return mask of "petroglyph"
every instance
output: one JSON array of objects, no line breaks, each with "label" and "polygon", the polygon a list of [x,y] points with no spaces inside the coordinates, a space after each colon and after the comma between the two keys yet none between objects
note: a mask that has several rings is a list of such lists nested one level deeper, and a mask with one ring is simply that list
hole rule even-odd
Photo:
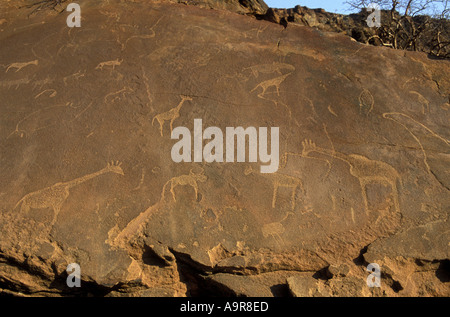
[{"label": "petroglyph", "polygon": [[120,43],[120,41],[118,41],[121,45],[121,50],[123,51],[125,49],[127,45],[130,40],[138,38],[139,39],[150,39],[155,37],[156,35],[156,33],[153,28],[159,23],[162,18],[161,16],[154,24],[151,28],[149,28],[150,33],[149,34],[145,34],[133,35],[126,39],[125,43]]},{"label": "petroglyph", "polygon": [[96,69],[104,70],[103,69],[103,67],[107,66],[111,66],[113,70],[114,70],[116,66],[120,66],[122,64],[123,60],[124,59],[119,60],[118,57],[116,60],[112,60],[99,63],[95,68]]},{"label": "petroglyph", "polygon": [[270,235],[278,244],[280,239],[282,244],[284,241],[281,237],[281,236],[285,231],[284,225],[279,222],[274,222],[276,223],[271,223],[263,225],[262,229],[262,233],[265,238],[268,238]]},{"label": "petroglyph", "polygon": [[129,41],[136,38],[143,39],[150,39],[155,37],[155,33],[153,31],[153,34],[138,35],[134,35],[130,37],[126,40],[124,44],[122,44],[122,50],[124,50]]},{"label": "petroglyph", "polygon": [[389,113],[383,113],[382,116],[383,118],[391,120],[402,126],[406,131],[408,131],[418,144],[420,148],[424,158],[424,163],[427,170],[432,175],[436,178],[429,165],[428,160],[427,154],[423,145],[421,141],[417,135],[410,128],[416,127],[421,129],[421,130],[445,143],[448,146],[450,146],[450,140],[447,139],[438,134],[423,124],[409,116],[403,113],[395,112],[391,112]]},{"label": "petroglyph", "polygon": [[[15,130],[8,135],[7,139],[14,135],[18,135],[21,139],[22,138],[27,134],[27,131],[19,128],[22,123],[28,119],[45,110],[54,108],[59,107],[65,107],[65,105],[54,105],[56,106],[45,107],[47,108],[37,110],[27,115],[16,124]],[[36,130],[32,131],[33,132]]]},{"label": "petroglyph", "polygon": [[446,145],[450,146],[450,140],[447,139],[438,134],[431,129],[426,126],[418,121],[414,119],[410,116],[403,113],[395,112],[392,112],[388,113],[383,113],[383,117],[397,122],[397,123],[401,124],[397,118],[397,120],[392,117],[395,116],[399,116],[405,118],[407,119],[405,120],[411,120],[412,122],[420,127],[429,133],[429,134],[445,143]]},{"label": "petroglyph", "polygon": [[36,99],[42,95],[48,92],[50,92],[49,97],[52,98],[56,96],[57,95],[57,91],[54,89],[47,89],[43,91],[34,97],[34,99]]},{"label": "petroglyph", "polygon": [[5,72],[5,73],[9,71],[9,69],[14,68],[17,70],[14,72],[17,72],[24,68],[25,67],[30,65],[34,65],[37,66],[38,64],[38,59],[34,60],[33,61],[20,63],[20,62],[13,63],[8,66]]},{"label": "petroglyph", "polygon": [[114,19],[116,23],[120,21],[120,15],[116,12],[103,11],[99,11],[100,13],[101,14],[106,16],[110,19]]},{"label": "petroglyph", "polygon": [[253,89],[250,91],[252,92],[256,91],[258,88],[262,88],[262,92],[258,95],[258,97],[264,99],[264,93],[265,95],[267,89],[271,87],[275,87],[276,89],[277,94],[279,97],[279,90],[281,83],[283,83],[289,75],[293,74],[292,73],[288,73],[279,77],[264,81],[260,83]]},{"label": "petroglyph", "polygon": [[39,86],[41,88],[45,85],[53,82],[54,80],[54,78],[47,77],[47,78],[40,80],[34,81],[33,84],[33,88],[35,88]]},{"label": "petroglyph", "polygon": [[199,173],[194,173],[191,169],[188,175],[183,175],[172,178],[164,184],[163,189],[161,195],[161,201],[164,201],[166,188],[170,183],[170,191],[175,202],[176,198],[174,188],[177,186],[183,186],[188,185],[194,188],[195,194],[195,199],[198,200],[198,182],[205,182],[208,176],[204,175],[204,169]]},{"label": "petroglyph", "polygon": [[30,79],[28,77],[24,77],[26,78],[23,78],[15,80],[11,80],[1,81],[0,83],[0,87],[7,87],[8,89],[13,86],[17,86],[14,88],[16,89],[21,85],[30,83]]},{"label": "petroglyph", "polygon": [[356,223],[355,219],[355,215],[354,208],[352,207],[350,208],[351,218],[353,223]]},{"label": "petroglyph", "polygon": [[430,109],[429,102],[423,95],[416,91],[412,91],[413,90],[409,91],[409,93],[414,95],[418,97],[417,98],[422,107],[422,114],[429,113]]},{"label": "petroglyph", "polygon": [[361,114],[367,115],[371,112],[372,112],[374,105],[374,99],[372,95],[369,90],[365,89],[364,88],[359,97],[359,101],[360,111]]},{"label": "petroglyph", "polygon": [[163,135],[163,130],[164,122],[170,120],[170,130],[172,134],[173,128],[173,124],[174,120],[180,117],[180,110],[183,105],[185,101],[190,100],[190,101],[194,100],[190,97],[181,95],[181,99],[182,99],[179,104],[175,107],[166,112],[165,112],[155,115],[152,121],[152,125],[154,125],[154,121],[157,120],[160,126],[160,133],[162,137]]},{"label": "petroglyph", "polygon": [[[113,103],[117,100],[121,100],[121,98],[124,98],[127,93],[131,93],[135,92],[130,88],[128,87],[124,87],[124,88],[118,91],[107,94],[104,98],[104,102],[107,103],[111,102]],[[111,98],[109,101],[108,98]]]},{"label": "petroglyph", "polygon": [[269,74],[276,73],[279,75],[283,75],[282,70],[294,71],[295,67],[292,65],[284,63],[280,63],[274,62],[271,64],[264,64],[256,65],[244,68],[243,70],[250,70],[256,79],[257,78],[258,78],[260,73],[263,74]]},{"label": "petroglyph", "polygon": [[289,216],[294,214],[292,212],[288,212],[283,219],[278,222],[269,223],[262,226],[261,230],[264,238],[272,237],[280,246],[284,244],[284,241],[281,236],[285,231],[285,226],[281,223],[286,220]]},{"label": "petroglyph", "polygon": [[338,117],[338,116],[335,111],[331,108],[331,105],[329,105],[328,108],[327,108],[330,113],[336,117]]},{"label": "petroglyph", "polygon": [[144,182],[144,180],[146,172],[145,168],[142,168],[141,175],[141,177],[139,183],[133,190],[133,191],[138,190],[140,189]]},{"label": "petroglyph", "polygon": [[81,71],[79,71],[75,73],[64,77],[63,80],[65,86],[67,86],[67,81],[70,79],[74,78],[76,80],[80,80],[78,79],[85,76],[85,72],[81,73]]},{"label": "petroglyph", "polygon": [[396,212],[400,212],[399,199],[399,193],[397,185],[397,181],[401,183],[400,177],[397,171],[390,165],[381,161],[371,160],[364,156],[355,154],[350,154],[348,155],[334,151],[317,147],[315,143],[310,140],[306,140],[302,142],[303,149],[302,154],[307,157],[310,152],[315,152],[330,156],[343,161],[350,165],[350,174],[359,180],[362,192],[366,214],[368,215],[369,212],[367,194],[366,190],[367,186],[372,183],[387,184],[391,187]]},{"label": "petroglyph", "polygon": [[149,80],[144,69],[144,67],[142,67],[142,71],[144,80],[144,84],[146,88],[146,92],[148,100],[151,103],[153,99],[152,98],[152,97],[149,84],[148,85]]},{"label": "petroglyph", "polygon": [[[20,128],[23,124],[25,122],[31,118],[33,122],[39,121],[38,114],[44,114],[55,115],[55,108],[71,108],[76,109],[80,107],[73,107],[73,103],[68,102],[65,104],[55,105],[39,109],[27,115],[23,118],[17,123],[15,129],[7,136],[7,140],[14,135],[18,135],[21,138],[25,137],[28,134],[32,134],[37,131],[47,128],[56,124],[59,121],[46,125],[40,125],[32,129],[28,129]],[[92,102],[89,105],[78,113],[70,120],[58,120],[61,121],[72,121],[76,119],[83,114],[86,110],[92,106]],[[47,111],[51,109],[54,110]]]},{"label": "petroglyph", "polygon": [[35,209],[52,208],[54,212],[53,220],[50,225],[54,225],[63,204],[70,194],[69,190],[73,187],[103,174],[111,172],[121,175],[125,175],[119,162],[111,162],[104,168],[98,171],[67,182],[57,183],[51,186],[28,194],[18,201],[14,209],[21,205],[20,212],[22,215],[29,212],[31,208]]},{"label": "petroglyph", "polygon": [[325,176],[326,177],[328,176],[331,171],[332,167],[332,166],[329,160],[327,159],[314,157],[306,156],[300,153],[289,152],[285,152],[282,156],[280,162],[280,168],[284,168],[287,166],[288,158],[289,156],[302,157],[300,158],[311,159],[321,161],[326,163],[328,167],[328,170]]},{"label": "petroglyph", "polygon": [[[273,187],[272,208],[275,208],[279,188],[282,187],[291,189],[291,207],[293,211],[296,205],[295,198],[297,188],[301,188],[303,195],[305,192],[302,181],[300,178],[287,175],[283,174],[276,172],[278,173],[265,174],[272,179]],[[253,170],[251,166],[248,166],[243,173],[247,176],[253,173]]]},{"label": "petroglyph", "polygon": [[333,195],[331,195],[332,205],[332,210],[335,211],[336,209],[336,197]]},{"label": "petroglyph", "polygon": [[90,108],[93,104],[93,102],[90,103],[90,104],[76,115],[74,116],[73,120],[69,120],[72,121],[78,118]]}]

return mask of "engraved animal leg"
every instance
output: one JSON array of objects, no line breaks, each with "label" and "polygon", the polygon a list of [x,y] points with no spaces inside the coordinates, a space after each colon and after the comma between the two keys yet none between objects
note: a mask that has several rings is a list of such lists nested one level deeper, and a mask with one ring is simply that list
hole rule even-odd
[{"label": "engraved animal leg", "polygon": [[396,180],[395,178],[392,182],[391,180],[391,187],[393,192],[393,196],[395,208],[397,213],[400,213],[399,195],[398,189],[396,184]]},{"label": "engraved animal leg", "polygon": [[369,213],[368,200],[367,196],[366,187],[368,183],[369,182],[360,178],[359,180],[360,182],[362,193],[363,198],[364,202],[364,206],[366,215],[370,214]]},{"label": "engraved animal leg", "polygon": [[21,205],[20,212],[22,214],[27,214],[30,210],[30,205],[25,201],[23,201]]},{"label": "engraved animal leg", "polygon": [[277,193],[278,189],[278,185],[276,184],[274,184],[273,198],[272,203],[272,208],[275,208],[276,202]]},{"label": "engraved animal leg", "polygon": [[162,137],[163,135],[163,129],[164,121],[158,117],[157,116],[157,120],[160,126],[160,133]]},{"label": "engraved animal leg", "polygon": [[172,118],[170,122],[170,130],[172,134],[173,128],[173,122],[180,116],[176,116],[172,117]]},{"label": "engraved animal leg", "polygon": [[293,187],[291,201],[292,210],[294,211],[295,209],[295,197],[297,186],[297,185]]},{"label": "engraved animal leg", "polygon": [[263,97],[266,91],[266,87],[261,86],[263,89],[261,94],[258,94],[258,97],[264,99],[264,97]]},{"label": "engraved animal leg", "polygon": [[398,192],[399,194],[398,189],[396,183],[397,179],[391,179],[387,180],[387,178],[384,182],[391,188],[391,191],[393,199],[395,210],[398,214],[400,212],[399,199]]},{"label": "engraved animal leg", "polygon": [[279,242],[278,243],[280,246],[281,247],[285,246],[285,243],[283,239],[280,235],[281,234],[276,233],[275,235],[279,238],[277,239],[279,240],[275,239]]},{"label": "engraved animal leg", "polygon": [[53,219],[51,223],[51,227],[52,226],[56,223],[57,217],[61,209],[62,205],[62,202],[61,204],[57,204],[53,206],[54,214]]},{"label": "engraved animal leg", "polygon": [[198,197],[198,186],[195,182],[193,185],[193,186],[195,193],[195,198],[197,201]]},{"label": "engraved animal leg", "polygon": [[174,201],[176,201],[176,199],[174,189],[175,186],[173,182],[171,185],[170,191],[172,195]]}]

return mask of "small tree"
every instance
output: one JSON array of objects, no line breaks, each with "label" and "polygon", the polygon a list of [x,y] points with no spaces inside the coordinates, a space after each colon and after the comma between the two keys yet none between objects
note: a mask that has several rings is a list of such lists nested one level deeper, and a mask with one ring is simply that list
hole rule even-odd
[{"label": "small tree", "polygon": [[392,46],[392,48],[425,51],[433,55],[445,57],[450,57],[450,31],[449,14],[450,16],[449,0],[347,0],[346,4],[352,9],[362,10],[367,7],[372,3],[378,4],[383,11],[381,25],[377,33],[384,45]]}]

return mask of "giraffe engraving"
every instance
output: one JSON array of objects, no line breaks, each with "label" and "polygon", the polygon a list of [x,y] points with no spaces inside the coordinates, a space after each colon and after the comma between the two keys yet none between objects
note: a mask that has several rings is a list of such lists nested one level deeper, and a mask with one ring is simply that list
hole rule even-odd
[{"label": "giraffe engraving", "polygon": [[98,171],[75,179],[67,182],[60,182],[48,187],[28,194],[18,201],[14,209],[21,205],[20,212],[21,214],[28,213],[31,208],[37,209],[52,208],[54,213],[53,219],[51,223],[52,227],[54,225],[63,204],[70,194],[69,190],[74,187],[89,180],[106,173],[112,172],[120,175],[124,175],[124,173],[119,162],[111,162],[104,168]]},{"label": "giraffe engraving", "polygon": [[316,146],[314,142],[310,140],[306,140],[302,142],[303,148],[302,155],[307,156],[312,152],[323,154],[343,161],[350,165],[350,174],[359,180],[362,192],[366,214],[370,213],[369,212],[367,194],[366,189],[367,185],[372,183],[387,184],[391,187],[396,212],[400,212],[399,199],[399,194],[397,184],[397,180],[401,185],[401,178],[397,171],[390,165],[380,161],[372,160],[362,155],[352,154],[347,155],[333,150],[325,149]]},{"label": "giraffe engraving", "polygon": [[163,135],[163,130],[164,122],[170,120],[170,130],[172,133],[173,129],[173,121],[180,117],[180,110],[183,105],[185,101],[190,100],[190,101],[194,100],[190,97],[186,96],[181,96],[182,99],[179,104],[175,107],[166,112],[155,115],[152,121],[152,125],[153,125],[155,120],[157,120],[160,126],[160,133],[162,137]]}]

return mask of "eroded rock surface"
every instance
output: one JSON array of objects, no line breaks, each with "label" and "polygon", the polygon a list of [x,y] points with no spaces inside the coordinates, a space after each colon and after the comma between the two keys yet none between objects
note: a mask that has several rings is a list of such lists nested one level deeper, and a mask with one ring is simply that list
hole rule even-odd
[{"label": "eroded rock surface", "polygon": [[[448,218],[450,203],[449,61],[428,59],[426,55],[358,44],[346,36],[297,25],[284,26],[236,13],[162,1],[107,2],[87,1],[82,4],[82,28],[67,28],[66,15],[43,11],[29,17],[26,11],[6,6],[0,17],[0,93],[2,97],[0,120],[0,212],[0,286],[4,294],[27,295],[172,296],[218,295],[279,296],[448,296],[449,231]],[[170,123],[192,130],[194,119],[202,118],[204,127],[280,127],[280,168],[275,174],[260,174],[259,163],[173,163]],[[67,264],[76,262],[81,266],[82,288],[73,290],[65,286]],[[378,263],[382,271],[382,288],[367,288],[367,263]]]}]

